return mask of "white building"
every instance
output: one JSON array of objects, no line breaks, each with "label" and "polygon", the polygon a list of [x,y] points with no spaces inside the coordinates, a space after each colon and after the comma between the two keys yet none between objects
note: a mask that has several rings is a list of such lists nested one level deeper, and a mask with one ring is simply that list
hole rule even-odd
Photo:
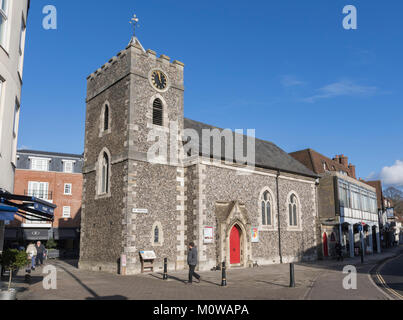
[{"label": "white building", "polygon": [[[0,168],[1,172],[0,179],[0,188],[12,194],[14,185],[14,174],[16,166],[16,154],[19,120],[22,82],[25,40],[27,18],[30,2],[29,0],[0,0]],[[4,226],[4,221],[0,221],[0,253],[3,248]]]}]

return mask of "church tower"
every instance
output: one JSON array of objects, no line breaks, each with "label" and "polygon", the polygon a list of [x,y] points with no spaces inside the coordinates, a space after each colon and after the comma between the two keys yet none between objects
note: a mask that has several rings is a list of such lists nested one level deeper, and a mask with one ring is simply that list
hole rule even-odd
[{"label": "church tower", "polygon": [[159,56],[152,50],[145,50],[134,35],[128,46],[87,78],[87,83],[83,193],[80,268],[97,271],[118,272],[121,256],[126,260],[126,274],[140,273],[141,268],[139,251],[155,251],[156,257],[154,268],[156,272],[162,267],[164,258],[168,258],[170,270],[179,270],[185,266],[185,215],[184,170],[180,160],[176,161],[169,155],[166,162],[157,164],[149,161],[148,152],[155,143],[155,132],[167,135],[167,154],[174,144],[179,145],[179,133],[184,127],[184,64],[176,60],[172,62],[169,57],[163,54]]}]

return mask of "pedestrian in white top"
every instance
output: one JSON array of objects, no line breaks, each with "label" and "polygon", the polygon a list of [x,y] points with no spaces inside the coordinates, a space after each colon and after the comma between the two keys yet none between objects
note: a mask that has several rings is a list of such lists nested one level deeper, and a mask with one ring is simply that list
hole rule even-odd
[{"label": "pedestrian in white top", "polygon": [[34,243],[30,243],[27,248],[26,251],[28,255],[29,259],[31,259],[31,269],[34,270],[35,270],[35,262],[37,254],[37,250]]}]

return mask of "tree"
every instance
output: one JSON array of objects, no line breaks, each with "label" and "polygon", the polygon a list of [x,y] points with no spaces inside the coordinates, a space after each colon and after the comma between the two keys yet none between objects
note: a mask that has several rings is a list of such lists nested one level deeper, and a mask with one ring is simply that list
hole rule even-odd
[{"label": "tree", "polygon": [[57,242],[52,238],[48,240],[46,244],[46,248],[49,249],[53,249],[57,247]]},{"label": "tree", "polygon": [[399,216],[403,216],[403,191],[400,190],[394,187],[388,187],[383,193],[385,197],[386,197],[391,200],[392,203],[394,207],[395,215]]},{"label": "tree", "polygon": [[0,257],[0,262],[3,267],[7,270],[9,270],[10,275],[9,276],[8,290],[12,289],[11,288],[12,277],[13,271],[14,271],[27,265],[29,262],[27,253],[24,251],[20,251],[16,249],[9,249],[5,251],[4,251]]}]

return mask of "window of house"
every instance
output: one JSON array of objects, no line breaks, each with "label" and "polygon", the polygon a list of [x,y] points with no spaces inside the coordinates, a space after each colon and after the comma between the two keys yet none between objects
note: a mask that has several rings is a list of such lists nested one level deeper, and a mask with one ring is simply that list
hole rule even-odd
[{"label": "window of house", "polygon": [[298,226],[298,214],[297,199],[295,195],[293,193],[290,197],[289,202],[289,225],[292,226]]},{"label": "window of house", "polygon": [[21,20],[20,38],[19,45],[19,70],[18,68],[21,77],[22,77],[23,65],[24,50],[25,44],[26,27],[26,23],[25,22],[24,17],[22,17]]},{"label": "window of house", "polygon": [[109,192],[109,158],[107,154],[105,152],[103,155],[101,167],[101,193],[104,194]]},{"label": "window of house", "polygon": [[63,172],[68,173],[73,173],[74,163],[74,161],[63,160]]},{"label": "window of house", "polygon": [[349,208],[351,207],[350,200],[350,193],[349,189],[348,184],[344,183],[343,182],[339,180],[338,182],[339,184],[339,202],[340,206],[345,208]]},{"label": "window of house", "polygon": [[17,100],[16,99],[14,111],[13,124],[13,132],[14,138],[17,137],[18,133],[18,129],[19,115],[20,106]]},{"label": "window of house", "polygon": [[272,201],[270,193],[267,191],[266,190],[263,194],[261,201],[261,211],[262,221],[262,225],[272,225]]},{"label": "window of house", "polygon": [[40,171],[49,171],[49,159],[41,158],[36,158],[32,157],[31,159],[30,157],[31,163],[31,170]]},{"label": "window of house", "polygon": [[7,43],[7,27],[9,19],[8,14],[8,4],[9,0],[0,0],[0,45],[4,48],[6,49]]},{"label": "window of house", "polygon": [[49,184],[46,182],[42,182],[30,181],[28,184],[28,188],[27,195],[45,200],[51,200],[50,197],[51,199],[49,192]]},{"label": "window of house", "polygon": [[155,125],[162,126],[163,124],[163,105],[161,100],[157,98],[157,99],[154,100],[153,107],[153,124]]},{"label": "window of house", "polygon": [[62,217],[65,218],[70,218],[71,216],[71,207],[69,206],[63,206],[63,210]]},{"label": "window of house", "polygon": [[64,194],[67,195],[71,195],[72,193],[72,184],[68,183],[64,184]]}]

